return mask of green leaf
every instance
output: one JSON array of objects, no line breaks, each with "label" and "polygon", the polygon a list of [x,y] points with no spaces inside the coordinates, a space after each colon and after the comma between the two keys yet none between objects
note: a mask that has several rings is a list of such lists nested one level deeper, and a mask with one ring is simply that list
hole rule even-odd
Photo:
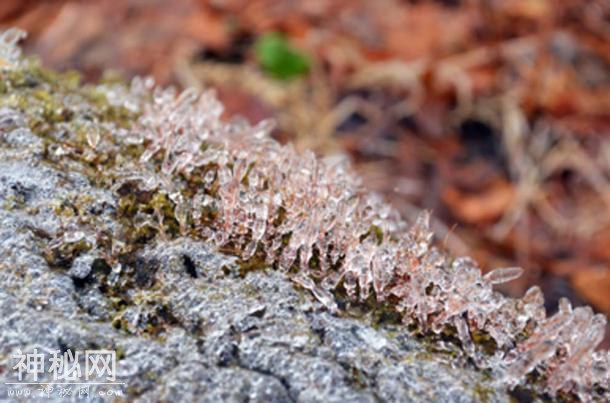
[{"label": "green leaf", "polygon": [[289,43],[285,37],[278,33],[271,33],[260,36],[255,43],[255,54],[258,62],[265,72],[277,78],[284,79],[290,79],[307,73],[310,68],[310,60],[306,55],[295,48]]}]

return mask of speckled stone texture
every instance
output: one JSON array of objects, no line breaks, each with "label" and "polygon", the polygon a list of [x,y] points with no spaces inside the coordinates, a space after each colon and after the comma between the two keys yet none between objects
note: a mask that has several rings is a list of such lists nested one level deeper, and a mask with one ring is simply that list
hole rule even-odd
[{"label": "speckled stone texture", "polygon": [[[90,389],[90,397],[98,400],[183,401],[333,402],[414,401],[432,402],[509,401],[507,393],[494,387],[492,380],[452,354],[432,352],[425,342],[414,339],[403,326],[389,324],[373,325],[368,315],[332,315],[306,291],[295,288],[285,275],[271,270],[255,270],[244,274],[235,259],[216,252],[206,243],[187,238],[153,242],[139,251],[133,265],[120,273],[103,264],[93,248],[80,254],[64,268],[50,267],[44,254],[50,240],[63,230],[57,214],[57,203],[77,195],[91,195],[90,211],[112,228],[118,201],[110,190],[94,188],[83,175],[59,171],[43,162],[41,140],[23,128],[8,133],[0,141],[0,310],[0,400],[7,399],[16,377],[11,356],[19,349],[26,353],[35,347],[42,351],[64,350],[109,349],[118,351],[117,380],[126,384],[116,388],[123,397],[99,397],[100,387]],[[108,291],[108,284],[120,283],[123,276],[133,277],[132,288],[124,291],[130,302],[122,306],[120,298]],[[33,388],[33,397],[38,400],[40,392]]]}]

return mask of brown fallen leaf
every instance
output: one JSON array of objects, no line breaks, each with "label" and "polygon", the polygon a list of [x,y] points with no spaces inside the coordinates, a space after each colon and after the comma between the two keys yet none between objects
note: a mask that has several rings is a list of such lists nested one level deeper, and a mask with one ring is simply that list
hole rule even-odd
[{"label": "brown fallen leaf", "polygon": [[442,197],[455,216],[464,221],[470,223],[477,223],[494,220],[502,216],[514,199],[515,193],[514,187],[507,182],[503,181],[495,181],[493,184],[482,192],[473,194],[462,192],[453,187],[447,188],[443,193]]},{"label": "brown fallen leaf", "polygon": [[600,269],[592,269],[573,271],[571,278],[572,283],[575,288],[584,298],[598,309],[610,315],[610,299],[607,297],[610,296],[610,271],[607,267]]}]

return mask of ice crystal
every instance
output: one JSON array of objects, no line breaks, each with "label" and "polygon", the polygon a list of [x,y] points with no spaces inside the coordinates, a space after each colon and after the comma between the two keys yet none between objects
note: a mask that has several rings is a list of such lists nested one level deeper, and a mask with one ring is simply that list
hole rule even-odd
[{"label": "ice crystal", "polygon": [[25,38],[26,34],[23,30],[12,28],[0,33],[0,68],[11,67],[17,66],[21,58],[21,48],[17,45],[19,41]]},{"label": "ice crystal", "polygon": [[[319,159],[311,152],[299,154],[289,145],[280,145],[269,136],[272,125],[268,120],[252,126],[242,120],[221,121],[222,106],[211,91],[199,95],[191,89],[178,94],[172,89],[155,89],[152,102],[144,105],[143,114],[134,130],[147,145],[141,161],[149,165],[158,157],[161,175],[199,175],[201,187],[188,206],[191,216],[182,210],[182,222],[192,221],[201,234],[219,247],[229,247],[246,260],[260,253],[270,264],[291,275],[294,282],[306,289],[331,310],[336,310],[335,294],[343,291],[351,301],[368,301],[372,295],[377,302],[391,302],[406,323],[415,324],[425,331],[440,333],[453,328],[464,350],[478,366],[492,369],[503,383],[512,386],[524,383],[528,374],[537,369],[546,379],[544,390],[549,393],[569,392],[587,400],[595,387],[608,390],[608,352],[594,352],[604,335],[606,319],[589,308],[573,308],[564,300],[557,314],[547,318],[540,289],[534,286],[520,299],[507,298],[492,289],[493,285],[513,280],[521,275],[521,268],[501,268],[483,275],[473,260],[466,258],[452,259],[434,246],[428,213],[423,213],[410,228],[397,212],[378,196],[365,191],[345,159],[336,157]],[[493,353],[486,352],[475,342],[474,333],[486,334],[496,344]]]}]

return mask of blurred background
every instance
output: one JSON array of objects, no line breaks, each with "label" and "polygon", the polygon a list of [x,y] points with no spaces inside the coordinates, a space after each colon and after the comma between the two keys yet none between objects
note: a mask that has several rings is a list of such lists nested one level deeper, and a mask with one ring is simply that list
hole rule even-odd
[{"label": "blurred background", "polygon": [[408,220],[422,209],[432,209],[438,242],[456,255],[473,255],[484,269],[517,265],[526,268],[526,275],[501,289],[514,297],[536,283],[545,291],[548,311],[555,311],[559,297],[569,297],[575,305],[589,304],[610,315],[610,0],[304,0],[199,0],[53,1],[1,0],[0,25],[17,26],[30,32],[24,44],[27,53],[39,55],[45,65],[62,70],[77,69],[86,81],[151,74],[158,83],[216,89],[227,107],[227,116],[240,114],[255,122],[272,116],[279,123],[273,135],[281,142],[293,141],[298,149],[311,148],[321,155],[340,152],[350,155],[367,188],[383,193]]}]

